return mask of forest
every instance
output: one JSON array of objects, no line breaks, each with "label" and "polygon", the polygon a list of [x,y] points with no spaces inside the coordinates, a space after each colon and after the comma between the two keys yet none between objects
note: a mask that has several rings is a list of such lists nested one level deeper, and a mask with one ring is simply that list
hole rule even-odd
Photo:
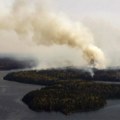
[{"label": "forest", "polygon": [[42,90],[36,90],[29,93],[22,98],[23,102],[27,104],[29,107],[31,109],[35,111],[48,111],[46,112],[54,111],[58,111],[63,113],[66,115],[76,112],[81,112],[92,111],[97,110],[105,106],[106,103],[108,99],[119,99],[120,97],[120,85],[108,84],[98,83],[90,82],[75,80],[71,80],[69,81],[61,81],[58,83],[51,86],[46,87],[41,89]]},{"label": "forest", "polygon": [[61,80],[77,80],[94,81],[106,81],[110,82],[108,81],[115,82],[120,82],[120,70],[118,69],[102,69],[104,70],[91,69],[92,71],[80,69],[72,68],[64,68],[62,69],[54,69],[42,70],[26,71],[14,72],[10,73],[4,77],[5,80],[14,81],[25,83],[33,84],[46,85],[51,85]]},{"label": "forest", "polygon": [[[21,82],[21,83],[25,83],[41,85],[47,86],[40,90],[36,90],[29,93],[24,96],[22,100],[25,103],[29,106],[29,108],[35,111],[58,111],[63,113],[67,115],[71,113],[77,112],[92,111],[97,110],[103,107],[104,107],[107,102],[108,99],[120,99],[120,84],[113,84],[116,82],[120,82],[120,70],[118,69],[107,69],[103,70],[91,69],[92,71],[91,72],[87,70],[72,68],[65,68],[61,69],[57,69],[39,70],[23,71],[8,73],[4,78],[5,80]],[[112,83],[105,83],[107,82],[114,82]]]}]

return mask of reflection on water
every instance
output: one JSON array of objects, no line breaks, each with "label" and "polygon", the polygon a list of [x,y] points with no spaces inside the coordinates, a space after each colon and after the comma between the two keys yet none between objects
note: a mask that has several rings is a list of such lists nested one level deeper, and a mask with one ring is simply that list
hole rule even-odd
[{"label": "reflection on water", "polygon": [[15,82],[6,81],[2,79],[3,77],[7,72],[0,72],[0,120],[120,120],[120,100],[108,101],[108,103],[104,108],[94,112],[82,113],[77,113],[67,116],[64,115],[58,112],[56,113],[57,112],[45,113],[47,112],[38,113],[30,110],[26,105],[21,102],[21,100],[24,95],[32,90],[40,89],[41,87],[42,86],[24,84],[19,83]]}]

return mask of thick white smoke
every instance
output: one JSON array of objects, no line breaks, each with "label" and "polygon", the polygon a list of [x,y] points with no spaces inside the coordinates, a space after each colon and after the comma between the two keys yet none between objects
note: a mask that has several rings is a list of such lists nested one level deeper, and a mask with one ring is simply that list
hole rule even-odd
[{"label": "thick white smoke", "polygon": [[25,0],[16,0],[12,7],[12,8],[9,15],[0,18],[0,29],[2,30],[9,31],[9,30],[14,32],[18,35],[20,40],[24,39],[29,38],[33,41],[38,45],[44,45],[48,46],[57,44],[58,45],[68,45],[69,47],[76,48],[80,51],[82,51],[83,57],[87,62],[88,64],[98,68],[102,68],[106,66],[106,62],[104,54],[101,50],[101,49],[96,46],[95,45],[93,37],[90,31],[80,23],[78,22],[74,22],[70,20],[65,16],[54,12],[50,12],[46,10],[41,8],[41,4],[40,7],[37,2],[37,5],[31,1]]}]

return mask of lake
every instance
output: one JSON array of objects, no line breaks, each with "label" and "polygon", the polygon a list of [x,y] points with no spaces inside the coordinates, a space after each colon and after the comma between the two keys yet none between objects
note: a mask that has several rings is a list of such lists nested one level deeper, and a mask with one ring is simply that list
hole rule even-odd
[{"label": "lake", "polygon": [[51,113],[44,112],[38,113],[40,112],[35,112],[29,109],[21,100],[24,95],[29,92],[33,90],[40,89],[42,88],[42,86],[25,84],[14,82],[7,81],[3,80],[3,77],[9,72],[1,71],[0,74],[0,120],[120,120],[120,100],[110,100],[108,101],[106,106],[98,111],[90,112],[84,113],[86,112],[80,113],[76,113],[66,116],[64,114],[57,112],[49,112]]}]

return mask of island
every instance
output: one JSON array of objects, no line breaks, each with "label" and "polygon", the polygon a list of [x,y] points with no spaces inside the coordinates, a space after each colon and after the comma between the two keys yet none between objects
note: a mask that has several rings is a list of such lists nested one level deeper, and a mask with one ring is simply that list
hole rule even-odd
[{"label": "island", "polygon": [[54,84],[58,81],[63,80],[80,80],[95,81],[116,82],[120,82],[120,69],[106,69],[100,70],[96,69],[86,70],[74,68],[62,68],[58,69],[54,69],[40,70],[35,70],[25,71],[13,72],[8,74],[3,78],[6,80],[19,82],[24,83],[44,85],[50,85]]},{"label": "island", "polygon": [[[4,78],[4,80],[14,81],[24,83],[35,84],[40,85],[44,85],[44,88],[43,88],[39,90],[32,91],[25,95],[22,100],[25,104],[27,104],[29,108],[33,110],[38,112],[41,111],[52,111],[61,112],[67,115],[71,113],[77,112],[92,111],[97,110],[105,106],[107,102],[108,99],[120,99],[120,84],[115,84],[115,82],[120,82],[120,70],[118,69],[106,69],[100,70],[94,69],[90,70],[86,70],[74,68],[61,68],[59,69],[35,70],[24,71],[14,72],[8,73]],[[114,83],[109,83],[109,82],[113,82]]]},{"label": "island", "polygon": [[54,111],[58,112],[58,111],[63,113],[66,115],[76,112],[85,112],[97,110],[101,108],[106,104],[106,100],[111,99],[119,99],[120,97],[120,85],[110,84],[104,84],[100,83],[90,82],[72,80],[70,81],[61,81],[54,85],[43,88],[40,90],[36,90],[29,93],[23,97],[22,101],[28,105],[30,109],[31,109],[38,112],[41,111]]}]

